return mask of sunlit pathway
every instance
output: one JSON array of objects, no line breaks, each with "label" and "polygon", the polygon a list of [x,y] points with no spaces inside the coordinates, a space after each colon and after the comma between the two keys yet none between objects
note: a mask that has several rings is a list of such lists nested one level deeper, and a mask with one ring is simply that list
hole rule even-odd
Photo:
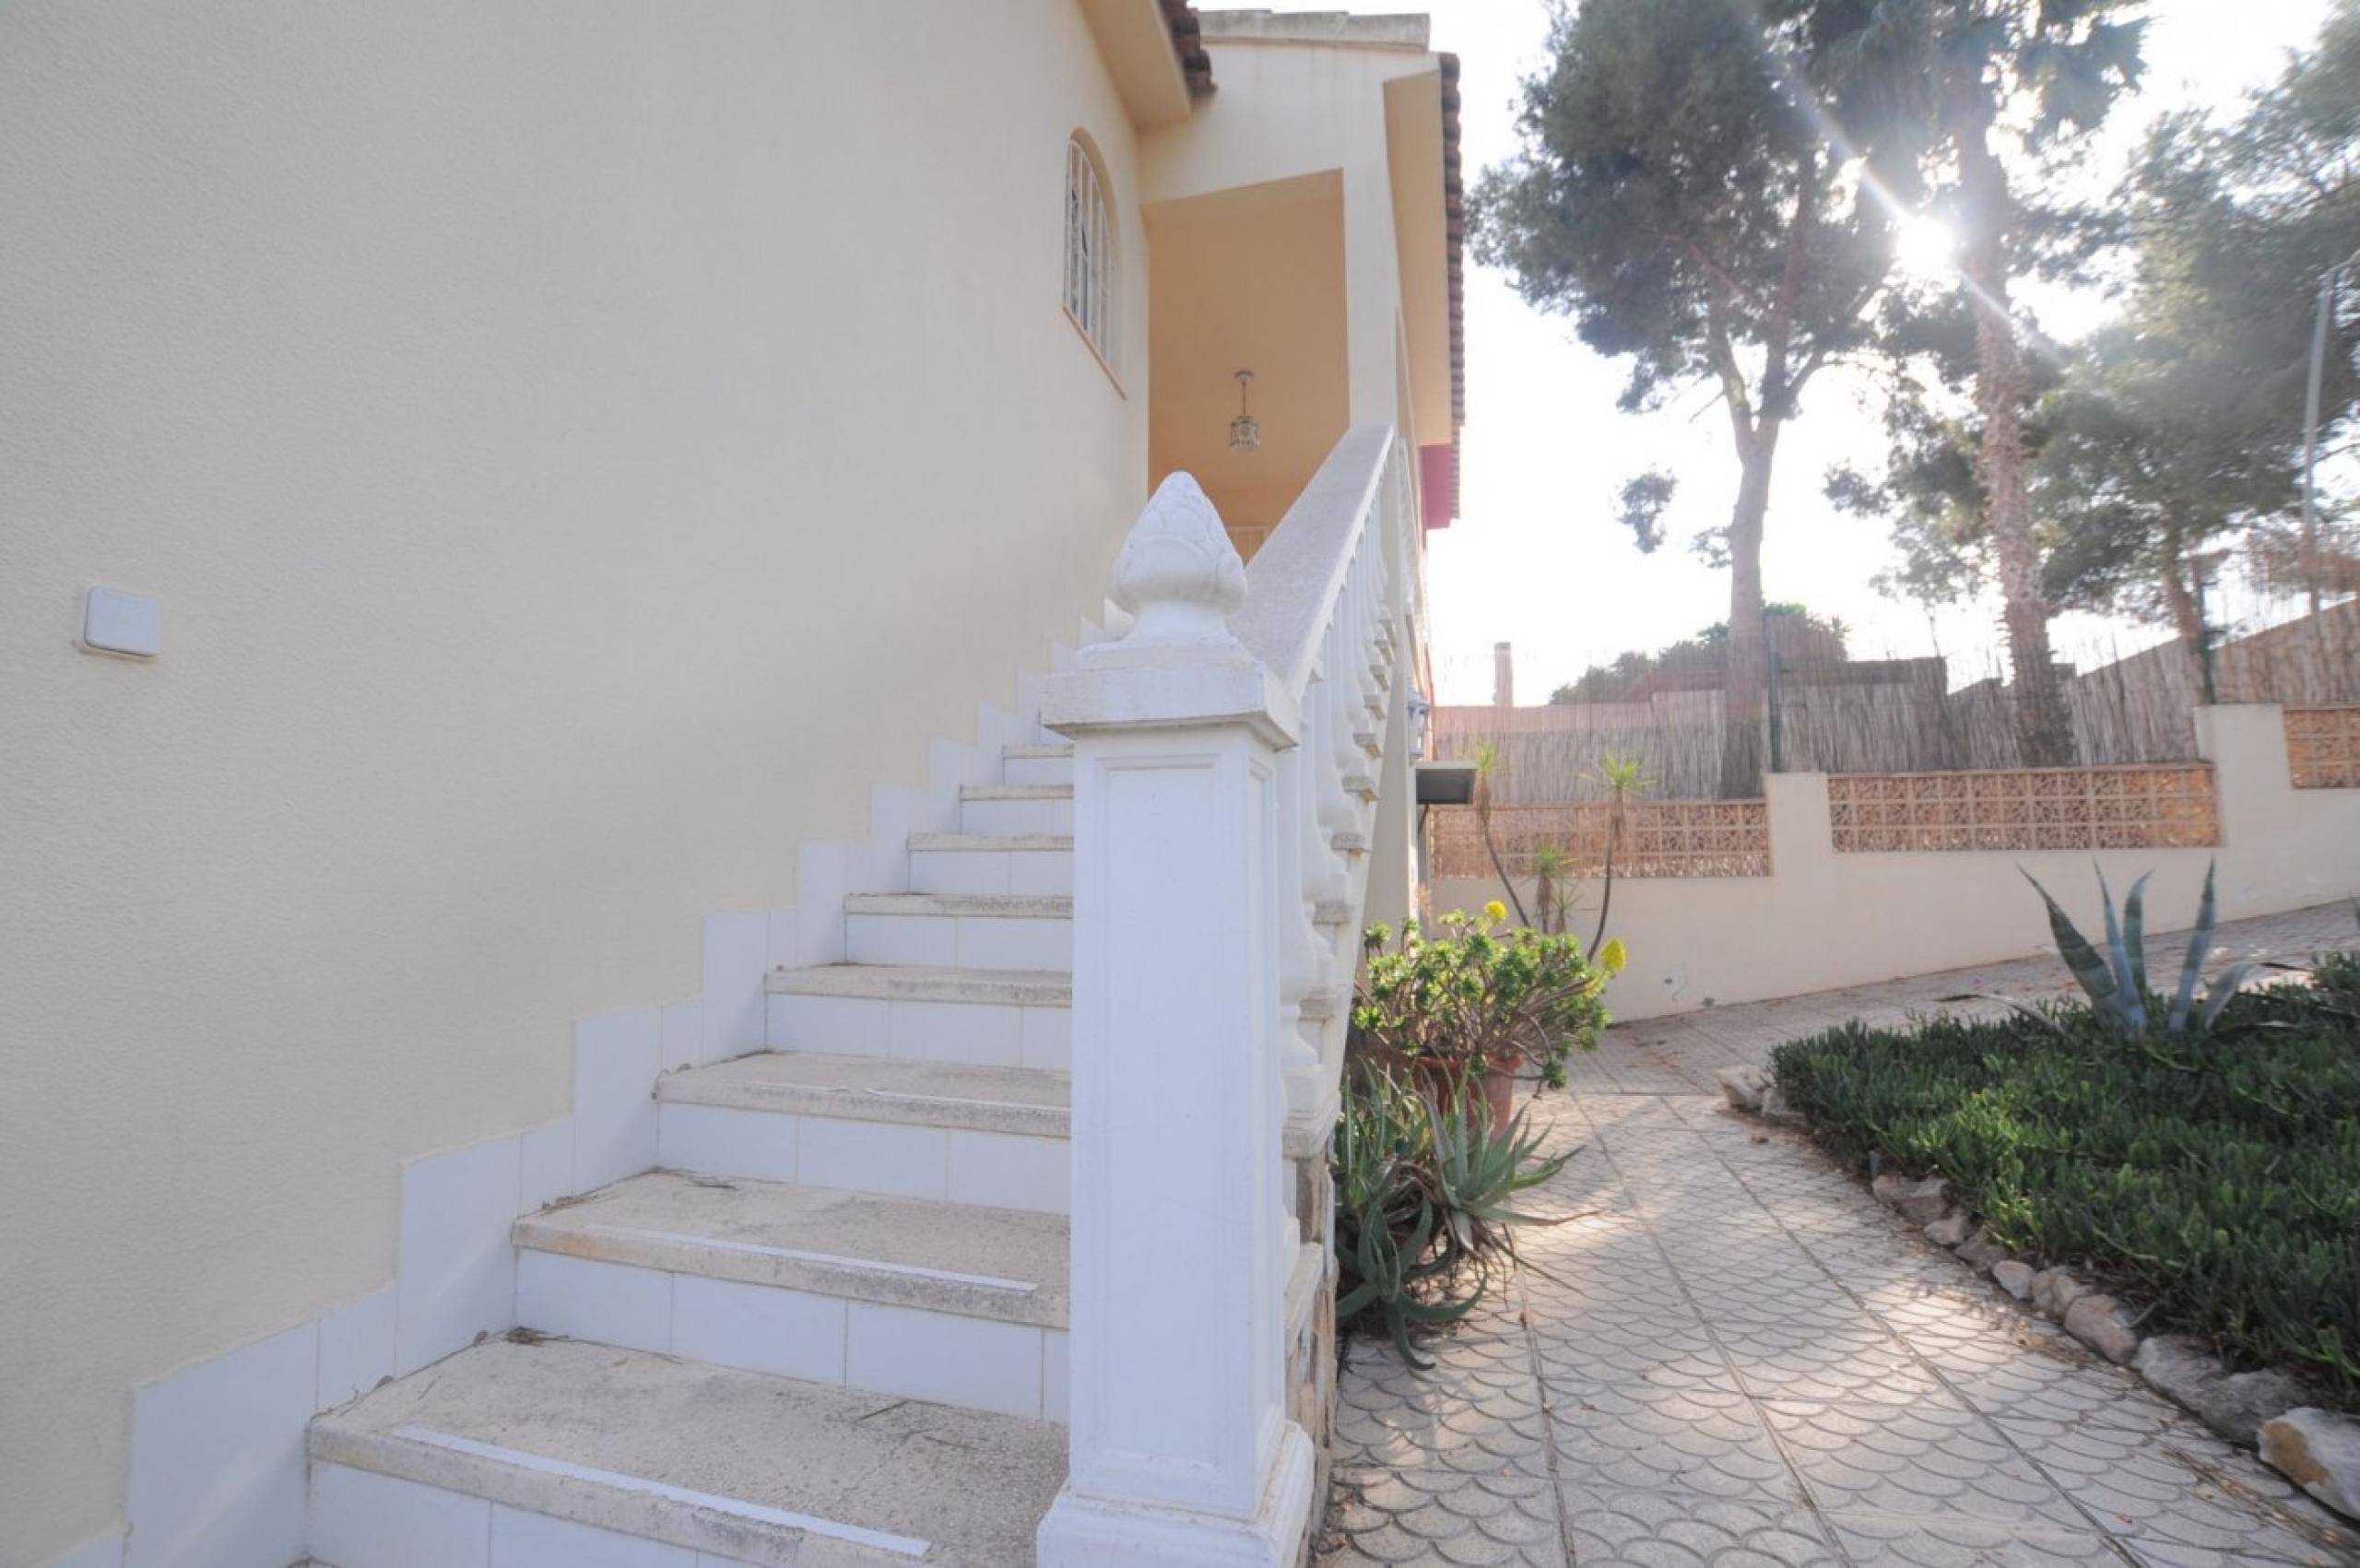
[{"label": "sunlit pathway", "polygon": [[[2048,991],[2057,972],[2047,963],[1999,966],[1619,1030],[1575,1070],[1575,1094],[1538,1102],[1561,1146],[1582,1145],[1550,1196],[1584,1217],[1523,1236],[1528,1267],[1463,1331],[1433,1343],[1436,1371],[1410,1373],[1383,1347],[1355,1342],[1341,1385],[1337,1497],[1319,1562],[1673,1566],[2148,1564],[2154,1568],[2360,1564],[2360,1536],[2139,1383],[2012,1303],[1886,1211],[1800,1138],[1728,1113],[1710,1085],[1714,1067],[1764,1059],[1776,1043],[1847,1016],[1889,1019],[1957,990]],[[2224,927],[2224,949],[2294,958],[2360,939],[2342,907]]]}]

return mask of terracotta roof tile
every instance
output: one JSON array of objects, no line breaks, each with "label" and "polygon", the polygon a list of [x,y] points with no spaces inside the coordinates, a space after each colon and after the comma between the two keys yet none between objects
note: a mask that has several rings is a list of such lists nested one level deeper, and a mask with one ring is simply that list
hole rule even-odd
[{"label": "terracotta roof tile", "polygon": [[1195,6],[1186,0],[1161,0],[1162,10],[1171,31],[1174,52],[1183,71],[1190,96],[1197,99],[1214,91],[1211,61],[1202,46],[1200,23]]},{"label": "terracotta roof tile", "polygon": [[1440,54],[1444,155],[1444,192],[1446,234],[1446,268],[1449,311],[1449,358],[1452,389],[1452,516],[1458,514],[1459,433],[1465,419],[1466,360],[1464,260],[1465,199],[1460,150],[1460,61],[1455,53]]}]

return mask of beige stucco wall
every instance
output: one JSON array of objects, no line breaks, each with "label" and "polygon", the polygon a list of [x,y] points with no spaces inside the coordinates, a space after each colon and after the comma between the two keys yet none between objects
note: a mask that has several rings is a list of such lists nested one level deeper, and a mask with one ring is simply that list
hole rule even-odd
[{"label": "beige stucco wall", "polygon": [[[1346,265],[1345,295],[1350,378],[1349,423],[1395,420],[1403,403],[1398,384],[1401,301],[1398,246],[1387,135],[1386,84],[1411,75],[1439,78],[1437,59],[1421,47],[1250,40],[1225,36],[1209,23],[1208,46],[1220,88],[1186,127],[1152,133],[1142,140],[1141,162],[1144,196],[1150,203],[1182,200],[1209,193],[1338,170],[1343,184]],[[1448,430],[1403,432],[1416,442],[1447,441]]]},{"label": "beige stucco wall", "polygon": [[[26,0],[0,8],[0,1565],[37,1564],[120,1520],[132,1386],[376,1289],[393,1271],[397,1162],[564,1113],[572,1019],[694,995],[703,916],[791,902],[796,839],[858,831],[872,779],[921,780],[929,734],[959,734],[1099,597],[1145,480],[1141,365],[1119,394],[1059,310],[1064,141],[1080,124],[1105,152],[1125,220],[1129,351],[1145,349],[1134,143],[1073,0],[954,5],[422,0],[402,5]],[[165,652],[151,665],[77,652],[80,594],[96,583],[159,595]]]},{"label": "beige stucco wall", "polygon": [[[1452,440],[1447,398],[1418,400],[1410,384],[1401,257],[1432,252],[1438,271],[1442,257],[1439,62],[1427,51],[1423,18],[1296,18],[1282,14],[1266,18],[1208,18],[1206,38],[1220,88],[1185,129],[1153,132],[1141,139],[1141,186],[1149,204],[1186,204],[1210,194],[1334,173],[1342,196],[1345,404],[1329,415],[1350,424],[1393,422],[1410,449]],[[1397,919],[1410,907],[1414,878],[1406,680],[1397,680],[1388,715],[1379,809],[1373,829],[1368,902],[1370,919]],[[1426,377],[1447,388],[1447,300],[1439,290],[1415,290],[1418,333],[1429,355]],[[1393,595],[1398,610],[1416,563],[1396,562]],[[1434,183],[1411,213],[1400,198],[1431,176]]]},{"label": "beige stucco wall", "polygon": [[[1765,878],[1617,880],[1609,929],[1626,942],[1632,964],[1610,987],[1607,1003],[1617,1019],[1631,1020],[1938,972],[2051,950],[2045,911],[2018,867],[2038,878],[2092,935],[2102,925],[2088,852],[1836,854],[1830,842],[1825,774],[1787,774],[1768,778],[1773,873]],[[2222,831],[2218,850],[2107,850],[2097,855],[2118,901],[2140,873],[2154,871],[2144,901],[2151,930],[2183,929],[2192,921],[2207,865],[2217,856],[2219,917],[2231,919],[2307,907],[2360,895],[2360,791],[2294,790],[2288,779],[2281,709],[2242,704],[2198,711],[2198,737],[2214,766]],[[1496,881],[1450,878],[1429,889],[1434,910],[1473,909],[1500,895]],[[1597,908],[1598,886],[1580,887],[1583,931]]]}]

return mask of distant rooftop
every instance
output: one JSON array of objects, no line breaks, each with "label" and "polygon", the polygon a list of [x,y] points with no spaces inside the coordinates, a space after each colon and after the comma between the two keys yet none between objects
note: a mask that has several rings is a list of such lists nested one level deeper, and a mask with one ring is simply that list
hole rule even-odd
[{"label": "distant rooftop", "polygon": [[1363,15],[1338,10],[1286,11],[1254,8],[1199,11],[1198,16],[1204,38],[1230,41],[1336,43],[1425,50],[1430,39],[1430,18],[1421,13]]}]

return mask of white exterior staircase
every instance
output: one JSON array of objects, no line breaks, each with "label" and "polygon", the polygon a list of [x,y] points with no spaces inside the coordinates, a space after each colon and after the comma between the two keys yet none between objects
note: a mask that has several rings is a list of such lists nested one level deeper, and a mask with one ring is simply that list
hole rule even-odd
[{"label": "white exterior staircase", "polygon": [[[845,963],[773,973],[769,983],[772,1051],[667,1074],[657,1082],[658,1167],[516,1222],[518,1334],[464,1351],[315,1421],[313,1432],[314,1554],[336,1568],[549,1568],[606,1562],[673,1568],[831,1563],[1003,1564],[1031,1561],[1032,1533],[1064,1478],[1072,906],[1071,746],[1046,742],[1009,749],[1003,783],[963,789],[957,831],[910,834],[910,891],[844,900]],[[448,1522],[435,1557],[418,1555],[431,1520]]]},{"label": "white exterior staircase", "polygon": [[[1336,976],[1349,976],[1394,648],[1382,507],[1401,516],[1398,444],[1383,430],[1345,438],[1347,504],[1303,550],[1341,552],[1307,592],[1309,625],[1290,632],[1276,718],[1230,722],[1227,711],[1123,731],[1100,753],[1089,720],[1072,722],[1088,765],[1211,776],[1161,748],[1194,745],[1264,791],[1263,828],[1209,829],[1200,796],[1143,796],[1144,825],[1103,784],[1076,855],[1076,749],[1023,714],[991,781],[950,785],[938,811],[869,863],[894,890],[849,892],[828,948],[845,961],[774,969],[766,980],[766,1051],[667,1073],[655,1082],[655,1168],[528,1213],[514,1222],[516,1328],[390,1382],[311,1424],[310,1551],[332,1568],[809,1568],[830,1564],[1292,1563],[1313,1506],[1312,1444],[1281,1382],[1297,1373],[1328,1279],[1324,1204],[1305,1212],[1290,1170],[1323,1173],[1343,1034]],[[1162,955],[1204,969],[1205,1010],[1167,974],[1133,1022],[1165,1084],[1126,1083],[1108,1063],[1122,965]],[[1159,802],[1179,801],[1208,853],[1152,840]],[[1077,977],[1077,909],[1122,910]],[[1160,1221],[1176,1215],[1177,1279],[1144,1279]],[[1094,1397],[1090,1468],[1068,1451],[1068,1406]],[[1086,1378],[1068,1376],[1076,1308],[1096,1313]],[[1077,978],[1095,1064],[1077,1075]],[[1176,1292],[1148,1312],[1115,1300],[1145,1286]],[[1068,656],[1068,708],[1093,690]]]}]

